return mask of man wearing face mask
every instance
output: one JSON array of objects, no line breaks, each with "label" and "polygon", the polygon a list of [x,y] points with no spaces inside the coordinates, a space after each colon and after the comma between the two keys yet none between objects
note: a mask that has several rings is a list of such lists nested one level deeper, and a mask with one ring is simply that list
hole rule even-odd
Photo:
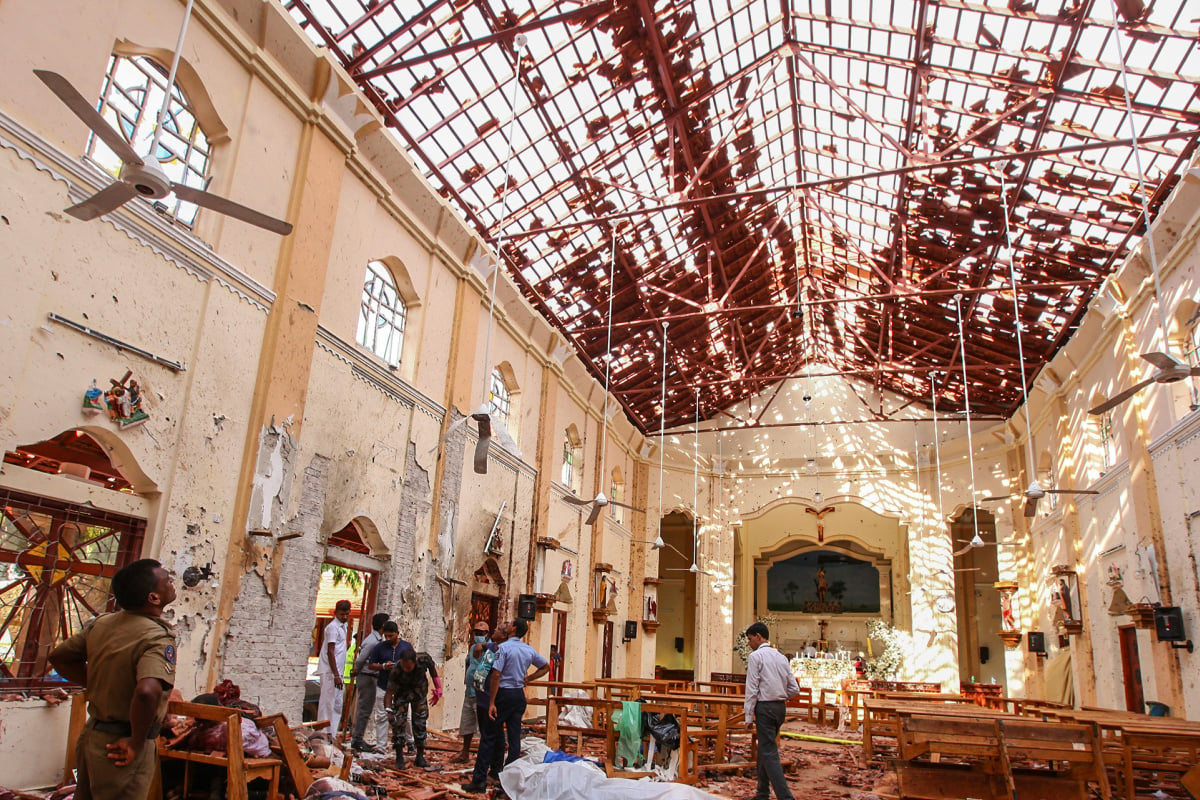
[{"label": "man wearing face mask", "polygon": [[478,668],[486,644],[490,636],[490,628],[486,620],[479,620],[472,625],[472,637],[467,654],[464,681],[466,687],[460,717],[459,733],[462,738],[462,750],[450,763],[468,763],[470,747],[475,734],[479,731],[479,723],[476,708],[477,702],[472,677]]}]

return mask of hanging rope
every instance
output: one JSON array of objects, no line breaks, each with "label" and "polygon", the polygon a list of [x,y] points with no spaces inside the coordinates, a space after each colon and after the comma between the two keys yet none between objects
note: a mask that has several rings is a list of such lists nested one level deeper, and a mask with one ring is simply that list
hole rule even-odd
[{"label": "hanging rope", "polygon": [[1124,53],[1120,41],[1120,31],[1118,23],[1118,10],[1115,0],[1110,0],[1113,17],[1112,27],[1117,48],[1117,59],[1120,70],[1126,112],[1138,180],[1140,199],[1145,227],[1145,234],[1155,293],[1155,303],[1158,312],[1160,329],[1165,353],[1170,353],[1170,344],[1165,313],[1162,306],[1162,295],[1156,251],[1151,230],[1151,220],[1144,172],[1141,160],[1138,136],[1134,122],[1133,110]]},{"label": "hanging rope", "polygon": [[1001,190],[1006,240],[1009,253],[1009,266],[1010,284],[1013,295],[1015,324],[1023,401],[1023,411],[1026,427],[1028,454],[1027,468],[1032,485],[1036,480],[1032,429],[1029,408],[1029,399],[1025,371],[1025,361],[1023,351],[1023,326],[1021,317],[1015,272],[1015,263],[1016,253],[1013,244],[1009,218],[1010,214],[1007,197],[1007,188],[1003,173],[1001,171]]},{"label": "hanging rope", "polygon": [[615,267],[617,255],[617,229],[614,224],[612,231],[612,253],[608,272],[609,292],[607,315],[607,333],[605,357],[604,402],[602,426],[600,474],[601,480],[601,494],[603,489],[606,465],[607,441],[607,424],[608,418],[610,375],[612,358],[611,349],[615,276]]},{"label": "hanging rope", "polygon": [[692,567],[694,572],[697,567],[697,541],[698,535],[697,528],[699,511],[698,504],[698,453],[699,431],[699,397],[700,391],[698,386],[695,390],[695,415],[693,461],[693,554]]},{"label": "hanging rope", "polygon": [[967,376],[965,342],[961,306],[963,296],[959,294],[954,294],[958,331],[960,339],[961,363],[963,380],[964,406],[966,414],[966,422],[968,443],[971,490],[972,519],[974,536],[972,541],[981,540],[979,532],[975,500],[976,496],[973,442],[970,415],[970,409]]},{"label": "hanging rope", "polygon": [[658,514],[659,534],[656,538],[656,542],[661,539],[661,530],[664,465],[665,443],[665,418],[666,410],[665,406],[668,338],[667,331],[670,322],[665,320],[662,324],[663,331],[662,354],[662,372],[660,396],[660,434],[658,442],[659,452],[658,499]]},{"label": "hanging rope", "polygon": [[185,9],[185,14],[178,35],[168,74],[165,97],[159,110],[151,141],[149,153],[150,158],[156,159],[156,154],[168,112],[172,94],[174,89],[178,66],[194,4],[194,0],[188,0]]},{"label": "hanging rope", "polygon": [[[521,65],[521,56],[526,43],[526,37],[519,33],[514,39],[515,64],[512,94],[510,103],[511,115],[507,136],[507,152],[504,169],[501,214],[499,218],[502,223],[506,220],[510,187],[511,165],[514,153],[513,138],[517,116],[516,99],[520,81]],[[492,279],[490,290],[488,320],[482,369],[483,376],[484,400],[480,412],[490,411],[490,381],[491,377],[490,356],[490,348],[494,319],[494,312],[500,264],[498,260],[493,266]],[[504,236],[502,232],[497,239],[497,259],[504,257],[502,251]]]},{"label": "hanging rope", "polygon": [[934,444],[934,456],[936,463],[937,489],[938,499],[938,513],[939,525],[944,523],[940,454],[940,437],[938,427],[936,381],[936,372],[930,374],[933,420]]}]

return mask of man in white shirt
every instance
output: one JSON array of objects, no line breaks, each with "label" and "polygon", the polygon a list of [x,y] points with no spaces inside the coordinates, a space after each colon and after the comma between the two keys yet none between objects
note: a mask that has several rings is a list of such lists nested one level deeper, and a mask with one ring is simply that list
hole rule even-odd
[{"label": "man in white shirt", "polygon": [[783,772],[779,757],[777,738],[786,714],[786,701],[800,692],[787,658],[770,645],[768,627],[757,621],[746,630],[746,637],[752,649],[747,665],[746,689],[744,709],[746,727],[755,729],[757,734],[757,791],[751,800],[769,800],[772,787],[778,800],[794,800]]},{"label": "man in white shirt", "polygon": [[343,677],[348,646],[348,621],[351,609],[351,603],[345,599],[336,603],[334,610],[334,619],[324,628],[319,654],[318,673],[321,687],[318,710],[318,720],[326,720],[330,722],[329,733],[332,737],[336,737],[341,718],[343,701]]}]

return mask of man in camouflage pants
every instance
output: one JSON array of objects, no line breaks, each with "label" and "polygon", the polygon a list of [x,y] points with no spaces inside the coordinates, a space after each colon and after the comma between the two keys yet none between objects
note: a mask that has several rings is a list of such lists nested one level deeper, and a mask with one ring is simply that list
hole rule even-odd
[{"label": "man in camouflage pants", "polygon": [[[413,764],[421,769],[429,766],[424,756],[429,710],[429,704],[436,705],[442,695],[442,685],[432,658],[426,653],[417,653],[407,648],[400,655],[389,676],[385,704],[391,725],[393,745],[396,753],[396,769],[404,769],[405,728],[410,713],[416,754]],[[427,702],[430,678],[433,684],[432,700]]]}]

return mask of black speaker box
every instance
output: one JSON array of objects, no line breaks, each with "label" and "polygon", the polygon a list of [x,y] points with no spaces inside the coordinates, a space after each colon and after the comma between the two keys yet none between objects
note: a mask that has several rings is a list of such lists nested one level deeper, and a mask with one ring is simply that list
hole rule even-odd
[{"label": "black speaker box", "polygon": [[1186,640],[1181,609],[1177,607],[1159,607],[1154,610],[1154,617],[1157,640],[1161,642],[1174,642]]},{"label": "black speaker box", "polygon": [[990,657],[990,650],[988,646],[980,646],[979,651],[980,660],[981,664],[985,664],[989,661]]},{"label": "black speaker box", "polygon": [[1029,631],[1027,635],[1027,648],[1028,652],[1038,654],[1046,654],[1045,636],[1044,632],[1038,631]]},{"label": "black speaker box", "polygon": [[624,624],[624,639],[628,641],[637,638],[638,623],[633,620],[627,620]]},{"label": "black speaker box", "polygon": [[536,596],[531,594],[520,594],[518,600],[518,618],[532,621],[536,619]]}]

